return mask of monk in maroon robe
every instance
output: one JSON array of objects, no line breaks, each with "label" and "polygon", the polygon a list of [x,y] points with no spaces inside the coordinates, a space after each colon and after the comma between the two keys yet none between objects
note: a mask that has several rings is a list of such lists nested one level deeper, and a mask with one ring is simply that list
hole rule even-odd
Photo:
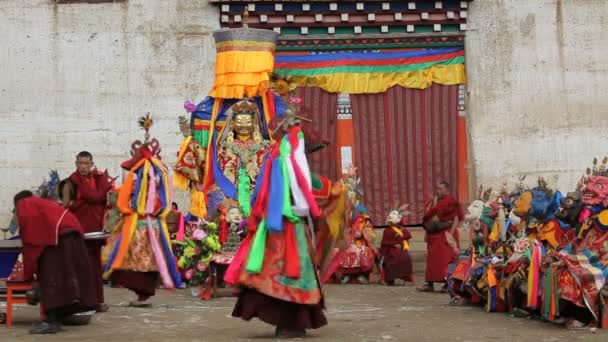
[{"label": "monk in maroon robe", "polygon": [[448,265],[457,255],[459,248],[458,224],[464,220],[464,214],[460,203],[453,197],[449,193],[449,185],[446,181],[438,184],[437,195],[427,206],[423,220],[426,233],[425,240],[427,243],[427,254],[425,278],[426,285],[417,290],[424,292],[434,292],[433,283],[438,282],[446,284],[442,289],[443,292],[447,292],[447,279]]},{"label": "monk in maroon robe", "polygon": [[[70,210],[78,219],[86,234],[87,233],[102,231],[104,215],[106,209],[107,195],[112,187],[107,175],[92,169],[93,165],[93,157],[89,152],[83,151],[78,154],[76,158],[76,165],[77,169],[69,178],[61,190],[62,194],[61,198],[64,206]],[[103,271],[101,257],[103,242],[98,240],[85,241],[92,267],[95,273],[96,281],[96,287],[98,304],[96,309],[98,313],[108,311],[108,307],[105,303],[103,289]]]},{"label": "monk in maroon robe", "polygon": [[77,218],[65,208],[50,200],[34,197],[30,191],[22,191],[16,195],[14,199],[19,230],[23,245],[23,251],[24,281],[31,282],[37,279],[40,299],[45,310],[46,320],[36,324],[29,333],[36,334],[52,334],[60,331],[62,319],[72,314],[92,310],[96,304],[96,296],[94,284],[94,279],[83,237],[84,232]]},{"label": "monk in maroon robe", "polygon": [[400,279],[413,282],[413,274],[412,261],[409,252],[409,244],[408,240],[412,237],[410,232],[406,229],[401,229],[399,225],[404,217],[399,210],[392,210],[389,214],[387,221],[389,227],[384,230],[380,249],[380,253],[382,257],[382,267],[384,275],[384,282],[390,286],[394,285],[396,279]]}]

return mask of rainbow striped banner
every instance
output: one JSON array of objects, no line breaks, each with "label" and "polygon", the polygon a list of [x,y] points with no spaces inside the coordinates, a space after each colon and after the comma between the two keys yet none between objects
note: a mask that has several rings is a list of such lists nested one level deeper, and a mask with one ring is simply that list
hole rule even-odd
[{"label": "rainbow striped banner", "polygon": [[317,86],[329,92],[337,92],[354,94],[361,93],[374,93],[383,92],[393,86],[398,85],[405,87],[423,89],[430,87],[432,83],[448,85],[461,84],[466,82],[464,49],[459,47],[408,51],[368,52],[345,52],[308,55],[278,54],[275,59],[274,74],[278,77],[287,80],[291,88],[303,86]]}]

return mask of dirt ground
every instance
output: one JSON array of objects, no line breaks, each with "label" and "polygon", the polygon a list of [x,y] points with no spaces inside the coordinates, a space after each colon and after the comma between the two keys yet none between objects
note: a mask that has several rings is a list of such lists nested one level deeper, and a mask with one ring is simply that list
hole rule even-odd
[{"label": "dirt ground", "polygon": [[[608,330],[594,333],[589,330],[569,331],[545,322],[511,317],[507,314],[490,314],[477,307],[457,307],[448,305],[447,294],[431,293],[417,293],[412,285],[388,287],[377,285],[330,285],[325,288],[327,303],[328,326],[310,333],[304,340],[317,341],[524,341],[608,341]],[[106,300],[110,307],[110,312],[95,315],[92,323],[86,326],[65,326],[63,332],[54,336],[33,336],[28,334],[28,330],[37,317],[37,307],[21,306],[16,309],[14,326],[10,329],[0,326],[0,342],[12,341],[149,341],[246,341],[273,340],[273,328],[258,321],[246,322],[230,317],[235,298],[226,296],[205,302],[192,298],[189,290],[166,291],[161,290],[155,298],[154,307],[142,309],[126,307],[131,294],[125,289],[106,288]],[[4,303],[0,303],[0,312],[4,311]]]}]

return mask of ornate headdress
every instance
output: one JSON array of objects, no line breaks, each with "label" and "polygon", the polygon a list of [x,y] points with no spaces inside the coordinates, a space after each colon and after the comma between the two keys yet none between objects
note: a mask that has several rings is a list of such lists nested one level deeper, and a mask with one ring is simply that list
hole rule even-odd
[{"label": "ornate headdress", "polygon": [[552,196],[554,195],[554,191],[548,184],[544,177],[539,177],[537,181],[537,187],[536,187],[532,190],[538,190],[546,192],[549,195],[547,196]]},{"label": "ornate headdress", "polygon": [[585,175],[583,175],[579,180],[576,185],[576,187],[575,191],[578,192],[582,192],[587,182],[587,176]]},{"label": "ornate headdress", "polygon": [[490,199],[492,196],[492,192],[493,188],[491,187],[490,187],[484,191],[484,187],[481,183],[478,189],[477,198],[478,199],[484,202],[484,203],[490,201]]},{"label": "ornate headdress", "polygon": [[[227,110],[226,115],[226,125],[220,138],[220,142],[224,142],[227,138],[232,137],[232,124],[233,119],[238,115],[250,115],[253,119],[253,123],[254,129],[252,135],[255,141],[260,142],[262,139],[262,130],[260,114],[257,104],[251,101],[247,98],[242,99],[244,100],[239,101],[234,104]],[[229,144],[230,142],[232,138],[228,140]]]},{"label": "ornate headdress", "polygon": [[280,117],[276,116],[272,119],[269,125],[269,129],[274,139],[278,139],[293,126],[300,125],[306,137],[305,146],[306,155],[320,150],[330,145],[329,140],[320,135],[313,125],[313,121],[302,114],[302,99],[298,97],[291,97],[285,101],[286,106],[285,115]]},{"label": "ornate headdress", "polygon": [[121,165],[122,168],[126,170],[131,170],[137,163],[143,159],[148,159],[152,158],[161,159],[160,154],[161,150],[159,141],[155,138],[150,138],[149,131],[153,124],[153,120],[149,112],[138,119],[138,124],[145,132],[144,141],[136,140],[131,144],[131,159],[124,161]]},{"label": "ornate headdress", "polygon": [[515,185],[515,188],[514,192],[515,194],[524,192],[524,191],[528,189],[528,187],[525,183],[525,180],[527,176],[528,175],[524,174],[518,177],[518,181]]},{"label": "ornate headdress", "polygon": [[604,157],[601,165],[598,165],[598,159],[594,157],[593,163],[593,167],[591,168],[587,168],[586,172],[587,176],[601,176],[608,177],[608,157]]},{"label": "ornate headdress", "polygon": [[236,103],[230,107],[230,109],[234,114],[235,115],[239,114],[240,115],[245,114],[253,116],[255,116],[259,115],[259,110],[257,105],[249,100],[248,98],[244,98],[243,100]]},{"label": "ornate headdress", "polygon": [[278,33],[270,30],[247,28],[248,12],[243,14],[244,27],[233,29],[222,29],[213,33],[216,44],[216,58],[215,81],[210,94],[213,98],[238,99],[246,96],[251,97],[263,95],[270,86],[270,77],[274,64],[274,54]]}]

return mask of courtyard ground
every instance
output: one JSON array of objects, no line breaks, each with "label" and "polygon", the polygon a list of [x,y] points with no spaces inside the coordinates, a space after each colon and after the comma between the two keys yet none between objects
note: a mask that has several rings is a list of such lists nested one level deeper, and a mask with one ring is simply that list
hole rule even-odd
[{"label": "courtyard ground", "polygon": [[[326,285],[328,326],[312,332],[303,340],[310,341],[538,341],[608,341],[608,331],[598,330],[595,334],[589,330],[569,331],[545,322],[511,317],[507,314],[497,313],[490,314],[477,307],[457,307],[448,305],[447,294],[431,293],[416,293],[414,286],[385,287],[378,285]],[[125,289],[106,288],[107,301],[110,305],[110,312],[95,315],[92,323],[86,326],[66,326],[61,334],[53,336],[33,336],[28,334],[28,330],[37,316],[37,307],[21,306],[16,310],[14,326],[10,329],[0,325],[0,341],[102,341],[106,342],[139,341],[155,342],[160,341],[254,341],[273,340],[273,328],[258,321],[247,322],[230,317],[235,298],[223,297],[204,302],[191,297],[190,290],[159,291],[152,308],[144,309],[127,307],[131,294]]]}]

